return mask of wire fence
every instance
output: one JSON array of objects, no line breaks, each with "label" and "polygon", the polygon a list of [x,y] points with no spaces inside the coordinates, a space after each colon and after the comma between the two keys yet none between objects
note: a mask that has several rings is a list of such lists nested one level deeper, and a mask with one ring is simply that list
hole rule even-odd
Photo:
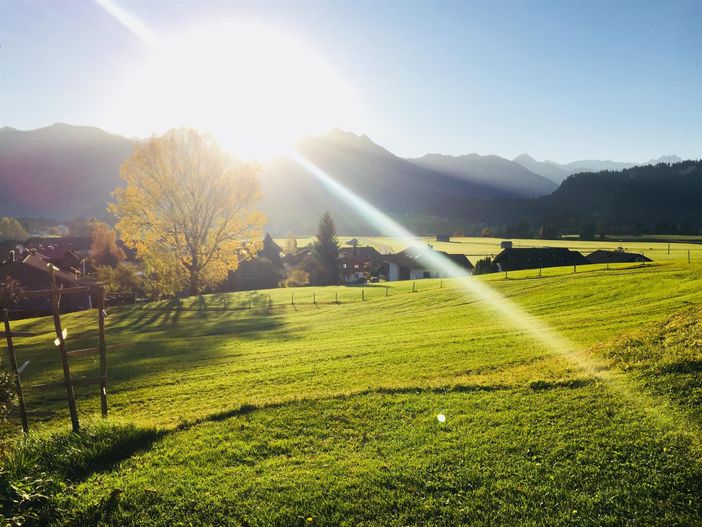
[{"label": "wire fence", "polygon": [[594,264],[500,272],[464,278],[441,278],[408,280],[344,286],[336,289],[332,288],[306,287],[280,289],[269,292],[254,291],[229,294],[201,296],[196,299],[173,299],[162,305],[123,306],[112,308],[111,311],[122,316],[137,316],[142,317],[149,314],[176,312],[208,314],[243,312],[257,310],[293,309],[303,306],[327,306],[356,303],[410,294],[453,288],[456,281],[479,279],[494,283],[513,281],[556,278],[576,274],[584,275],[599,272],[610,272],[639,270],[658,267],[655,262],[623,264]]}]

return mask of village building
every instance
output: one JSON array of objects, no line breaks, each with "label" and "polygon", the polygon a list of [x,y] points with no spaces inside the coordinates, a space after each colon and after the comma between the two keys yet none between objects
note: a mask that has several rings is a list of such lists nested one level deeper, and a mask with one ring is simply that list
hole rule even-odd
[{"label": "village building", "polygon": [[339,265],[343,281],[346,283],[357,283],[363,281],[381,267],[382,263],[382,256],[373,246],[367,246],[359,247],[356,242],[356,243],[350,246],[341,247],[339,251]]},{"label": "village building", "polygon": [[595,264],[624,263],[636,263],[651,262],[652,260],[644,255],[639,253],[635,253],[627,252],[622,249],[618,249],[616,250],[598,250],[587,255],[587,259],[590,263]]},{"label": "village building", "polygon": [[436,256],[440,256],[451,261],[466,272],[472,274],[474,267],[464,254],[451,254],[441,251],[436,251],[430,248],[409,248],[398,253],[383,256],[383,260],[387,268],[387,277],[389,281],[406,280],[413,280],[427,278],[445,278],[454,275],[448,272],[437,261]]},{"label": "village building", "polygon": [[[24,291],[48,290],[51,286],[50,273],[50,266],[54,266],[54,274],[58,288],[66,288],[90,285],[94,285],[95,281],[88,281],[81,279],[81,274],[78,269],[57,267],[51,260],[55,260],[33,250],[21,252],[13,250],[9,253],[9,258],[0,264],[0,279],[10,277],[18,282]],[[12,318],[22,318],[38,316],[45,316],[51,314],[51,310],[48,298],[33,298],[22,300],[10,309]],[[61,297],[60,311],[65,313],[92,308],[95,300],[88,294],[83,295],[69,295]],[[63,256],[71,262],[75,263],[73,256]]]},{"label": "village building", "polygon": [[497,266],[499,272],[554,267],[581,265],[586,265],[590,263],[580,252],[574,251],[567,248],[555,247],[542,247],[538,248],[506,248],[493,259],[493,263]]}]

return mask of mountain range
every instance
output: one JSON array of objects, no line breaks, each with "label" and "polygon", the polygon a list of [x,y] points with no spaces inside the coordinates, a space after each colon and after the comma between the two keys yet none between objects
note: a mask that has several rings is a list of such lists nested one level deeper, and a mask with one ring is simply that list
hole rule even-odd
[{"label": "mountain range", "polygon": [[[419,158],[407,159],[394,155],[365,136],[334,130],[323,136],[305,138],[298,143],[297,149],[303,156],[344,185],[382,210],[398,216],[413,215],[443,217],[464,217],[469,206],[475,215],[483,204],[495,199],[533,198],[550,194],[571,174],[589,170],[617,170],[634,164],[606,161],[581,161],[560,165],[549,161],[539,162],[525,154],[511,160],[492,155],[471,154],[456,156],[429,154]],[[21,217],[45,217],[62,220],[83,216],[106,217],[105,209],[112,191],[123,183],[119,176],[119,168],[139,140],[114,135],[98,128],[58,123],[38,130],[22,131],[7,127],[0,130],[0,214]],[[263,197],[261,207],[269,218],[269,229],[279,233],[312,231],[322,211],[331,210],[342,229],[363,228],[362,220],[334,193],[292,159],[280,157],[265,163],[260,177]],[[670,162],[678,158],[668,157],[661,161]]]},{"label": "mountain range", "polygon": [[657,159],[651,159],[644,163],[621,162],[596,160],[580,160],[564,164],[560,164],[553,161],[546,160],[541,162],[537,161],[527,154],[520,154],[513,161],[521,165],[531,171],[555,182],[560,183],[570,175],[577,173],[588,172],[613,171],[619,171],[637,166],[654,165],[661,163],[673,163],[682,162],[681,158],[675,155],[666,155],[662,156]]}]

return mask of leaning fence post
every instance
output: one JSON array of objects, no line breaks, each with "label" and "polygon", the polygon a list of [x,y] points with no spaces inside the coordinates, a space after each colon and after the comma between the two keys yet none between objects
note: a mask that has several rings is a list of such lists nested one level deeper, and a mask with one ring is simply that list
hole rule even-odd
[{"label": "leaning fence post", "polygon": [[51,287],[51,305],[52,313],[58,345],[61,356],[67,400],[72,426],[73,432],[77,433],[80,429],[75,399],[75,395],[72,383],[69,362],[66,352],[64,339],[59,312],[59,301],[60,295],[57,290],[55,277],[54,266],[49,264]]},{"label": "leaning fence post", "polygon": [[386,286],[385,289],[385,296],[388,297],[389,295],[389,287]]},{"label": "leaning fence post", "polygon": [[106,379],[107,375],[106,364],[105,326],[105,291],[104,287],[100,287],[98,291],[98,304],[99,340],[100,379],[100,389],[101,411],[103,419],[108,416],[108,410],[106,392]]},{"label": "leaning fence post", "polygon": [[5,334],[9,353],[10,363],[14,376],[20,415],[22,424],[23,432],[28,435],[29,430],[25,404],[24,402],[19,373],[13,344],[9,319],[9,314],[7,309],[3,309],[2,314],[5,330]]}]

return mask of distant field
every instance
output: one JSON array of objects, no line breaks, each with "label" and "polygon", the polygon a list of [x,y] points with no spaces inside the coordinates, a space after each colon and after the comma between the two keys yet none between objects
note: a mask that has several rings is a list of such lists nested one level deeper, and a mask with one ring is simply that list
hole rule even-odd
[{"label": "distant field", "polygon": [[[647,241],[623,241],[610,239],[603,241],[582,241],[578,239],[545,240],[531,239],[512,239],[513,247],[567,247],[587,254],[598,249],[615,249],[621,246],[628,251],[637,252],[642,252],[655,261],[687,262],[688,250],[693,261],[702,263],[702,237],[686,237],[690,239],[669,244],[665,242],[652,241],[652,237],[647,237]],[[473,264],[480,258],[487,256],[493,256],[501,252],[500,243],[506,239],[500,238],[462,237],[451,238],[451,242],[436,242],[434,237],[424,237],[420,239],[432,245],[435,249],[455,254],[466,254]],[[360,244],[373,246],[383,253],[398,252],[406,248],[407,244],[398,239],[386,237],[365,237],[340,235],[338,240],[342,243],[352,238],[358,239]],[[299,248],[303,247],[314,240],[314,237],[297,238]],[[281,239],[277,242],[284,246],[286,240]]]},{"label": "distant field", "polygon": [[[47,491],[54,524],[172,525],[702,525],[702,385],[700,367],[702,360],[702,257],[690,263],[675,251],[661,252],[654,265],[568,268],[549,269],[540,279],[531,271],[478,277],[557,330],[587,356],[600,376],[583,370],[548,351],[478,298],[463,292],[456,280],[433,280],[402,282],[346,287],[287,289],[200,297],[110,310],[107,343],[127,345],[109,356],[109,426],[100,426],[98,391],[92,386],[77,389],[78,404],[87,433],[71,437],[61,389],[43,392],[30,386],[62,378],[48,319],[19,322],[16,327],[42,333],[19,347],[19,360],[32,362],[24,377],[31,424],[38,433],[5,460],[6,479],[17,481],[23,477],[70,481],[69,489]],[[94,313],[66,315],[69,350],[94,345]],[[500,240],[469,238],[435,247],[453,252],[496,252]],[[91,358],[73,360],[75,374],[94,375],[97,365]],[[373,243],[393,247],[393,240],[373,238]],[[598,241],[576,246],[598,247]]]}]

